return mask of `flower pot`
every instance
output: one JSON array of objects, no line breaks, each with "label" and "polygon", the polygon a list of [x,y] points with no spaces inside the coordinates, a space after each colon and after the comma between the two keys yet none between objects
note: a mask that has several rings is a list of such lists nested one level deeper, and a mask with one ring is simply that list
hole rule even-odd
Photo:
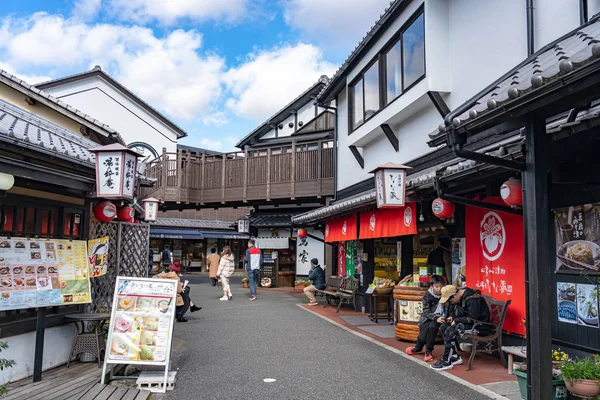
[{"label": "flower pot", "polygon": [[600,387],[596,381],[592,380],[570,380],[566,379],[565,384],[569,392],[582,397],[594,397],[600,395]]},{"label": "flower pot", "polygon": [[295,288],[296,291],[300,291],[301,292],[305,289],[306,285],[296,285]]},{"label": "flower pot", "polygon": [[[567,392],[565,386],[566,382],[562,380],[553,380],[553,400],[566,399]],[[528,400],[527,393],[527,374],[521,371],[513,370],[513,375],[517,376],[521,397],[524,400]]]}]

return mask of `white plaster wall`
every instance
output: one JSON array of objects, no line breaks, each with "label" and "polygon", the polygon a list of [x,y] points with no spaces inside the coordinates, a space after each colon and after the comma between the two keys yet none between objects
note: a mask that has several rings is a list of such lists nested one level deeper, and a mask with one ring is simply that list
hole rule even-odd
[{"label": "white plaster wall", "polygon": [[276,133],[275,129],[273,129],[271,130],[260,139],[267,139],[274,138],[276,137]]},{"label": "white plaster wall", "polygon": [[568,1],[550,0],[540,1],[534,1],[534,33],[535,47],[536,51],[545,45],[557,39],[566,33],[576,28],[580,25],[580,16],[579,1]]},{"label": "white plaster wall", "polygon": [[150,144],[159,154],[165,146],[168,152],[176,152],[177,135],[171,128],[115,89],[102,79],[98,77],[93,77],[88,79],[70,83],[60,86],[44,89],[49,93],[67,103],[116,129],[127,143],[139,141]]},{"label": "white plaster wall", "polygon": [[[297,239],[296,271],[296,275],[306,276],[309,272],[310,266],[310,261],[313,257],[318,259],[321,267],[326,271],[326,266],[324,263],[325,246],[323,242],[309,237],[308,236],[305,240],[306,245],[301,245],[302,239]],[[321,239],[323,239],[323,234],[321,231],[310,228],[306,231],[312,235]],[[304,250],[308,255],[306,256],[307,262],[303,264],[299,256]],[[293,236],[297,236],[297,232],[295,232]]]},{"label": "white plaster wall", "polygon": [[[35,332],[10,337],[1,340],[8,342],[9,348],[0,353],[1,358],[16,360],[16,366],[0,371],[0,384],[2,384],[26,378],[33,375],[34,354],[35,344]],[[45,330],[44,345],[43,370],[47,370],[66,363],[68,359],[75,336],[76,331],[73,324],[63,326],[50,328]]]},{"label": "white plaster wall", "polygon": [[[302,121],[304,125],[305,124],[310,121],[314,119],[316,117],[315,112],[315,108],[313,102],[313,100],[310,100],[309,102],[298,111],[298,122]],[[296,130],[300,128],[301,127],[296,127],[297,129]]]},{"label": "white plaster wall", "polygon": [[283,123],[282,121],[283,127],[283,128],[278,131],[278,137],[283,137],[292,135],[295,131],[295,127],[294,125],[291,129],[289,126],[289,122],[294,123],[294,115],[290,115]]}]

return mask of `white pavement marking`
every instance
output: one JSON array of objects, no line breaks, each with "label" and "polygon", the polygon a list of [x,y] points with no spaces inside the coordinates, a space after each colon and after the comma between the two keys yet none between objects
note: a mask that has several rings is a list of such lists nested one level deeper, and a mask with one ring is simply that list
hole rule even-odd
[{"label": "white pavement marking", "polygon": [[276,379],[270,378],[266,378],[262,380],[267,383],[272,383],[276,381]]},{"label": "white pavement marking", "polygon": [[[372,343],[377,345],[425,367],[429,368],[429,364],[414,358],[399,350],[368,336],[349,328],[314,311],[303,307],[303,304],[295,304],[300,308],[345,330]],[[454,381],[475,391],[487,396],[492,399],[497,400],[511,400],[479,385],[473,384],[463,379],[444,371],[438,371],[437,373],[441,374]]]}]

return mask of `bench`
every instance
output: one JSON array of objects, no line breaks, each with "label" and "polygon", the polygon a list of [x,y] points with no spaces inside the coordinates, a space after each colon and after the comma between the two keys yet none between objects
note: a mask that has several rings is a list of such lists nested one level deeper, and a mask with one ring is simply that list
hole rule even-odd
[{"label": "bench", "polygon": [[503,301],[495,300],[491,297],[487,295],[483,295],[490,311],[490,322],[474,321],[468,322],[473,324],[473,330],[477,330],[483,327],[486,333],[490,334],[482,335],[471,333],[460,334],[458,338],[466,340],[471,343],[472,347],[467,369],[470,370],[474,357],[478,352],[482,353],[491,354],[498,352],[504,366],[507,366],[506,358],[502,350],[502,328],[506,315],[508,307],[512,301]]},{"label": "bench", "polygon": [[342,304],[352,304],[356,312],[355,296],[358,286],[358,280],[353,277],[348,276],[342,278],[339,288],[336,290],[329,290],[328,288],[324,290],[318,290],[317,293],[323,293],[326,297],[326,302],[324,305],[324,309],[329,303],[330,305],[332,300],[337,301],[337,308],[336,313],[339,313]]},{"label": "bench", "polygon": [[326,289],[322,290],[317,290],[315,293],[316,297],[317,295],[321,297],[325,296],[325,291],[328,291],[335,292],[339,289],[343,279],[343,277],[333,275],[335,276],[330,276],[329,280],[328,280],[326,285]]}]

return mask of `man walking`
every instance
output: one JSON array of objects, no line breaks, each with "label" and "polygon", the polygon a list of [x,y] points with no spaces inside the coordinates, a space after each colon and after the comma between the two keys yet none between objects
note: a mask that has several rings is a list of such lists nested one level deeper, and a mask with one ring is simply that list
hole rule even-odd
[{"label": "man walking", "polygon": [[260,249],[256,248],[254,239],[250,239],[248,243],[248,249],[247,249],[244,261],[245,268],[248,274],[249,285],[250,289],[250,300],[256,300],[257,283],[259,276],[259,270],[262,266],[263,262],[262,255]]},{"label": "man walking", "polygon": [[212,287],[216,286],[217,282],[217,271],[219,267],[220,260],[220,256],[216,252],[216,248],[212,247],[214,248],[210,248],[211,254],[207,259],[209,270],[209,277],[211,281]]},{"label": "man walking", "polygon": [[165,271],[173,264],[172,254],[170,250],[169,245],[165,245],[165,247],[161,255],[162,270]]}]

